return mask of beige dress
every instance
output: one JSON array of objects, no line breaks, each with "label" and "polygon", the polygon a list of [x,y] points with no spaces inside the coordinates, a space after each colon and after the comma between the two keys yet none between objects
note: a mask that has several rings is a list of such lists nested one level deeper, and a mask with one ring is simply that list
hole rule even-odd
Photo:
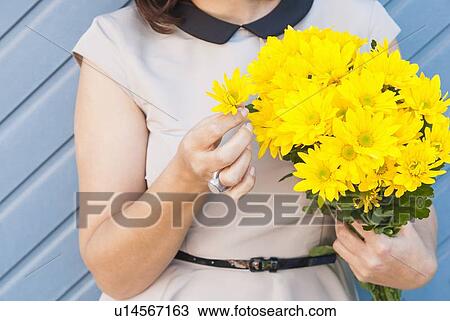
[{"label": "beige dress", "polygon": [[[178,29],[170,35],[157,34],[140,19],[135,7],[131,6],[112,13],[97,17],[72,51],[94,63],[124,88],[145,114],[149,132],[146,178],[149,185],[161,173],[175,153],[178,144],[187,131],[203,118],[211,114],[214,101],[205,95],[213,80],[222,79],[224,72],[230,73],[236,67],[243,69],[256,55],[264,41],[241,27],[227,43],[220,45],[201,40]],[[279,271],[275,273],[260,273],[203,266],[174,260],[154,284],[132,299],[137,300],[347,300],[356,299],[354,287],[343,263]],[[206,227],[197,222],[191,227],[181,248],[185,252],[207,258],[240,259],[262,256],[291,257],[307,255],[310,248],[319,244],[331,244],[334,237],[334,228],[315,224],[301,224],[294,219],[288,224],[270,223],[263,226],[239,226],[239,219],[246,215],[238,212],[235,221],[224,227]],[[308,14],[295,28],[304,29],[313,25],[322,28],[329,27],[342,31],[347,31],[369,39],[382,39],[386,37],[391,41],[396,37],[400,30],[381,5],[374,0],[316,0]],[[305,195],[293,194],[292,188],[296,181],[292,177],[279,184],[277,180],[293,170],[289,163],[267,157],[257,160],[256,153],[259,147],[255,145],[254,165],[256,169],[257,181],[253,193],[288,193],[299,196],[297,203],[301,209],[305,202]],[[206,213],[210,216],[223,216],[223,206],[210,204]],[[285,217],[302,217],[304,213],[300,210],[292,214],[284,214]],[[100,300],[112,300],[107,295],[103,294]],[[272,196],[267,203],[272,208],[274,200]]]}]

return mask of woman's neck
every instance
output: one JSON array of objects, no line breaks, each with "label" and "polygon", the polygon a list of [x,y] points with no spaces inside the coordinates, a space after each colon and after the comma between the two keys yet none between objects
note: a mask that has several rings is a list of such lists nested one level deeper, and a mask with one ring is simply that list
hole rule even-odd
[{"label": "woman's neck", "polygon": [[222,20],[232,23],[240,25],[246,24],[256,20],[268,14],[279,4],[281,0],[192,0],[193,3],[199,8],[210,15]]}]

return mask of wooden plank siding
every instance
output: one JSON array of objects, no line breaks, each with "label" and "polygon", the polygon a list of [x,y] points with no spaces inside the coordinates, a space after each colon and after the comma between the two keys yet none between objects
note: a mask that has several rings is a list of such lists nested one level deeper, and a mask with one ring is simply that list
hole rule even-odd
[{"label": "wooden plank siding", "polygon": [[[73,113],[79,71],[69,52],[80,36],[88,27],[95,16],[118,9],[129,4],[127,0],[19,0],[0,2],[0,229],[0,300],[96,300],[100,293],[79,256],[74,214],[76,209],[75,194],[77,187],[77,178],[74,154],[73,129]],[[403,29],[399,38],[404,56],[421,64],[428,75],[440,72],[444,89],[449,90],[450,72],[449,64],[450,48],[450,32],[449,28],[450,6],[448,0],[384,0],[383,3]],[[438,181],[438,195],[436,204],[439,214],[439,271],[431,283],[421,289],[405,292],[405,300],[450,300],[450,174]],[[31,27],[52,41],[52,43],[27,28]],[[420,29],[412,37],[402,41],[403,37]]]}]

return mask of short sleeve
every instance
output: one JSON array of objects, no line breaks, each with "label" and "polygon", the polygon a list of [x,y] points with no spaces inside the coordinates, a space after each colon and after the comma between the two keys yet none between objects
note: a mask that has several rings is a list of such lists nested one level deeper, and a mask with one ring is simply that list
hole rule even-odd
[{"label": "short sleeve", "polygon": [[387,38],[390,44],[397,37],[401,30],[397,24],[379,1],[374,1],[371,17],[370,24],[369,36],[369,40],[375,40],[379,42],[385,41],[383,40]]},{"label": "short sleeve", "polygon": [[115,26],[114,21],[112,21],[105,16],[99,16],[94,19],[90,27],[81,37],[73,49],[72,52],[78,64],[80,64],[83,58],[90,62],[100,69],[99,71],[111,79],[128,92],[128,84],[126,71],[120,50],[120,29]]}]

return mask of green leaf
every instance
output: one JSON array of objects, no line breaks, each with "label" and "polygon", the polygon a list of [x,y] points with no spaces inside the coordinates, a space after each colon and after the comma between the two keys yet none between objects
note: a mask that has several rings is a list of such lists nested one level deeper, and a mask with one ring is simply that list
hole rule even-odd
[{"label": "green leaf", "polygon": [[312,190],[309,190],[305,192],[307,199],[314,199],[314,194],[310,191]]},{"label": "green leaf", "polygon": [[377,208],[375,209],[374,209],[370,219],[374,224],[381,224],[386,217],[385,216],[383,212],[382,208]]},{"label": "green leaf", "polygon": [[325,203],[325,198],[324,200],[321,196],[317,196],[317,202],[319,207],[322,208]]},{"label": "green leaf", "polygon": [[352,211],[348,210],[339,210],[337,213],[337,219],[342,222],[353,222],[354,220],[352,216]]},{"label": "green leaf", "polygon": [[378,45],[376,40],[372,40],[371,43],[371,47],[374,51],[376,49]]},{"label": "green leaf", "polygon": [[416,217],[417,219],[421,219],[428,218],[430,213],[430,209],[428,208],[424,208],[422,209],[416,209]]},{"label": "green leaf", "polygon": [[258,112],[260,111],[258,110],[254,107],[254,104],[249,104],[245,106],[249,111],[249,113],[253,113]]},{"label": "green leaf", "polygon": [[373,302],[374,301],[400,301],[402,292],[401,290],[394,288],[378,285],[370,283],[364,283],[360,282],[361,287],[365,289],[371,294]]},{"label": "green leaf", "polygon": [[305,215],[313,215],[319,208],[317,202],[317,198],[315,197],[311,197],[313,198],[307,198],[311,200],[311,202],[310,204],[303,207],[303,211],[305,212]]},{"label": "green leaf", "polygon": [[419,194],[417,195],[424,196],[433,197],[434,195],[434,190],[432,186],[430,185],[426,185],[424,184],[422,185],[415,191]]},{"label": "green leaf", "polygon": [[323,245],[325,246],[319,246],[312,248],[309,252],[309,256],[315,257],[320,256],[332,254],[336,253],[335,252],[332,246],[328,245]]}]

